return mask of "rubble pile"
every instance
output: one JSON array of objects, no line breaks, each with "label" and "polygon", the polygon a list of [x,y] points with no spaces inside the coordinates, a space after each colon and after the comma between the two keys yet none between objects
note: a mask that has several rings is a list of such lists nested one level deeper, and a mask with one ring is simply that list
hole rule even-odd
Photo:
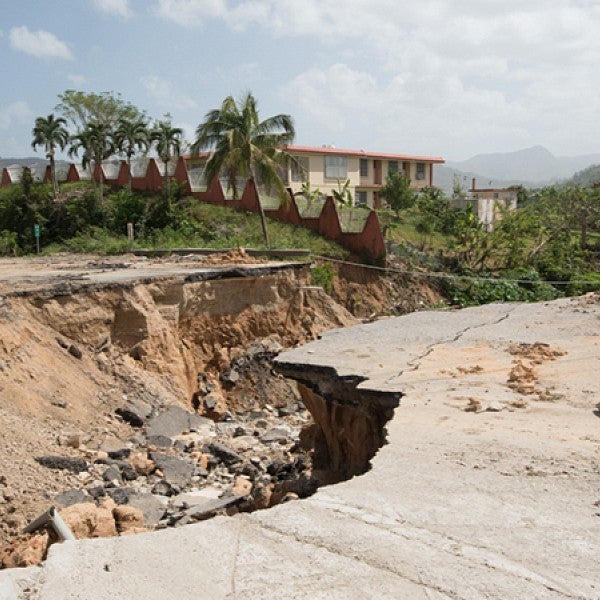
[{"label": "rubble pile", "polygon": [[[36,463],[64,475],[65,490],[48,498],[77,537],[102,537],[184,525],[220,515],[227,515],[267,508],[281,502],[308,496],[317,489],[318,482],[313,478],[310,451],[299,443],[301,430],[312,422],[293,385],[271,371],[271,361],[280,348],[271,339],[254,343],[219,375],[199,373],[195,409],[173,404],[156,406],[138,398],[125,396],[114,417],[128,426],[129,436],[106,435],[101,440],[84,433],[63,433],[58,440],[62,453],[35,456]],[[43,560],[49,544],[55,541],[48,533],[17,537],[0,552],[0,564],[4,567],[27,566]],[[280,388],[274,396],[276,406],[265,402],[269,392],[264,381],[277,378]]]}]

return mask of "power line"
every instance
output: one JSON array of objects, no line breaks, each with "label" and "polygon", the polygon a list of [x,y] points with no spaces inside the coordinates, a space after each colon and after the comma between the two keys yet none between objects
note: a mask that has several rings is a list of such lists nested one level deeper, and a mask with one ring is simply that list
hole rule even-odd
[{"label": "power line", "polygon": [[460,275],[443,272],[429,272],[405,270],[389,267],[383,267],[358,263],[317,255],[312,255],[315,259],[367,269],[385,272],[419,277],[464,280],[466,279],[476,281],[501,282],[531,284],[539,284],[544,283],[552,285],[600,285],[599,281],[588,281],[578,280],[560,281],[544,280],[534,281],[526,279],[512,279],[476,276],[470,275]]}]

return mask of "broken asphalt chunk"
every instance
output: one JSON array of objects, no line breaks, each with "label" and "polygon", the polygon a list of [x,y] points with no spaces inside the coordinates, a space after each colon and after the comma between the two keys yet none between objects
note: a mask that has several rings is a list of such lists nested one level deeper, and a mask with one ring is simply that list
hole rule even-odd
[{"label": "broken asphalt chunk", "polygon": [[83,471],[86,471],[88,467],[88,463],[84,459],[51,455],[43,455],[45,456],[35,457],[36,462],[45,467],[55,469],[65,470],[76,474]]}]

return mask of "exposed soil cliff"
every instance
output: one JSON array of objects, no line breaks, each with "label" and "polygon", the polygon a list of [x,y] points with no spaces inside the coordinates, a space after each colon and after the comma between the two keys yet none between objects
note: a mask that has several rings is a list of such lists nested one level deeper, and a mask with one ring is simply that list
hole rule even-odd
[{"label": "exposed soil cliff", "polygon": [[[176,279],[144,284],[135,283],[97,287],[61,296],[45,290],[0,298],[0,422],[2,426],[0,501],[0,543],[14,535],[26,522],[48,507],[57,493],[82,485],[83,475],[63,470],[50,470],[33,460],[39,455],[83,456],[130,439],[136,432],[114,412],[120,407],[142,404],[155,412],[174,403],[218,420],[225,412],[260,410],[267,404],[276,409],[298,395],[283,378],[272,375],[269,368],[246,367],[248,351],[254,341],[268,339],[275,348],[290,347],[316,336],[325,329],[355,323],[354,317],[318,288],[307,286],[308,269],[289,267],[262,274],[187,282]],[[234,367],[238,385],[232,386],[225,375]],[[208,384],[211,392],[208,403],[202,390]]]},{"label": "exposed soil cliff", "polygon": [[[388,311],[405,312],[437,301],[436,291],[355,265],[337,265],[331,297],[310,284],[308,265],[262,264],[239,251],[232,255],[206,257],[192,256],[153,260],[137,257],[58,256],[6,260],[0,274],[0,421],[4,439],[0,449],[0,545],[15,537],[26,523],[53,504],[81,507],[70,510],[72,520],[86,514],[88,536],[105,535],[90,524],[105,514],[91,517],[89,502],[102,512],[116,500],[115,523],[108,530],[117,531],[121,506],[135,509],[133,495],[144,510],[143,527],[178,525],[221,511],[253,510],[312,493],[317,486],[368,470],[370,459],[385,441],[385,426],[399,398],[358,398],[351,381],[310,382],[293,373],[299,385],[272,370],[272,360],[280,350],[314,339],[326,329],[346,326]],[[30,564],[42,559],[49,539],[37,537],[13,544],[0,558],[0,565]],[[186,493],[200,491],[221,494],[215,509],[199,510]],[[183,424],[171,432],[151,424],[171,419],[173,405],[184,409]]]}]

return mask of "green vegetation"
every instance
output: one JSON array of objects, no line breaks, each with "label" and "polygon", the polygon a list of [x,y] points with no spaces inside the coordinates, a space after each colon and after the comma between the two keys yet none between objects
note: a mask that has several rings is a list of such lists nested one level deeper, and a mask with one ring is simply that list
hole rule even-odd
[{"label": "green vegetation", "polygon": [[[280,114],[260,121],[257,104],[252,94],[248,93],[238,104],[232,96],[227,97],[219,108],[208,112],[203,123],[198,126],[192,151],[196,153],[206,149],[212,152],[206,166],[205,176],[208,183],[221,174],[225,175],[233,192],[233,198],[237,198],[237,177],[254,181],[258,195],[260,187],[275,188],[281,204],[287,201],[287,191],[281,176],[281,168],[289,163],[291,159],[281,148],[293,141],[295,134],[292,118],[288,115]],[[270,246],[264,211],[259,201],[261,224],[266,245]]]},{"label": "green vegetation", "polygon": [[[95,167],[101,164],[103,160],[109,158],[115,151],[115,147],[110,126],[106,122],[100,121],[89,121],[85,128],[71,138],[69,156],[73,156],[82,153],[81,162],[84,169],[88,167],[94,171]],[[98,199],[101,204],[103,197],[103,178],[101,173],[98,179]],[[95,181],[95,177],[91,178]]]},{"label": "green vegetation", "polygon": [[464,277],[443,279],[443,287],[447,296],[454,304],[465,307],[493,302],[524,301],[533,301],[552,300],[564,294],[551,285],[540,280],[539,275],[535,270],[520,274],[516,273],[512,274],[516,279],[499,278],[495,279],[483,279]]},{"label": "green vegetation", "polygon": [[385,199],[392,210],[396,213],[398,219],[401,211],[412,207],[416,201],[417,195],[410,187],[410,179],[400,172],[394,172],[389,174],[384,185],[379,192],[380,196]]},{"label": "green vegetation", "polygon": [[113,136],[116,149],[125,155],[128,167],[128,188],[130,192],[132,188],[131,160],[137,151],[149,151],[151,139],[148,125],[142,117],[133,120],[122,118],[119,120]]},{"label": "green vegetation", "polygon": [[71,90],[67,90],[58,96],[59,102],[55,108],[76,130],[80,131],[85,129],[89,123],[93,122],[106,124],[112,130],[116,128],[119,120],[136,121],[141,119],[146,121],[145,114],[132,104],[122,99],[120,95],[116,95],[111,92],[93,93]]},{"label": "green vegetation", "polygon": [[463,210],[453,208],[451,202],[440,190],[429,189],[420,193],[413,207],[404,211],[401,221],[388,212],[382,215],[388,240],[394,243],[398,254],[412,266],[448,273],[440,280],[450,300],[462,306],[494,301],[525,300],[545,300],[563,295],[600,289],[599,263],[600,237],[600,188],[546,188],[528,194],[522,191],[523,198],[529,197],[516,212],[498,207],[498,215],[493,232],[485,232],[470,204]]},{"label": "green vegetation", "polygon": [[53,192],[55,199],[58,194],[58,186],[55,169],[55,151],[57,147],[64,151],[69,139],[69,135],[66,129],[66,120],[62,118],[55,118],[52,113],[46,117],[38,117],[35,122],[32,132],[33,138],[32,146],[34,150],[40,145],[45,147],[46,155],[50,162],[51,174],[51,178],[53,186]]},{"label": "green vegetation", "polygon": [[172,157],[179,156],[181,149],[181,137],[183,134],[183,130],[177,127],[173,127],[169,118],[158,122],[150,133],[150,140],[155,144],[158,155],[163,163],[164,172],[163,173],[163,197],[166,201],[169,196],[169,180],[168,165]]},{"label": "green vegetation", "polygon": [[350,191],[350,180],[348,179],[342,184],[338,178],[337,184],[339,189],[332,189],[331,192],[332,196],[338,207],[352,207],[354,203],[352,195]]},{"label": "green vegetation", "polygon": [[[33,184],[26,176],[21,184],[0,188],[0,254],[7,255],[29,254],[35,251],[34,223],[41,226],[41,243],[43,253],[60,251],[114,253],[138,248],[163,249],[190,247],[222,249],[234,247],[265,248],[258,215],[235,211],[228,208],[204,203],[182,195],[177,185],[171,185],[167,199],[161,194],[144,194],[130,191],[126,188],[109,190],[101,204],[91,183],[63,184],[60,199],[54,201],[50,184]],[[308,248],[314,254],[343,258],[348,254],[346,250],[312,232],[272,220],[269,224],[273,246],[280,248]],[[135,240],[129,243],[126,234],[128,222],[134,224]]]},{"label": "green vegetation", "polygon": [[326,293],[330,294],[333,290],[333,283],[336,273],[331,263],[326,262],[313,266],[310,271],[311,279],[311,284],[313,285],[322,287]]}]

